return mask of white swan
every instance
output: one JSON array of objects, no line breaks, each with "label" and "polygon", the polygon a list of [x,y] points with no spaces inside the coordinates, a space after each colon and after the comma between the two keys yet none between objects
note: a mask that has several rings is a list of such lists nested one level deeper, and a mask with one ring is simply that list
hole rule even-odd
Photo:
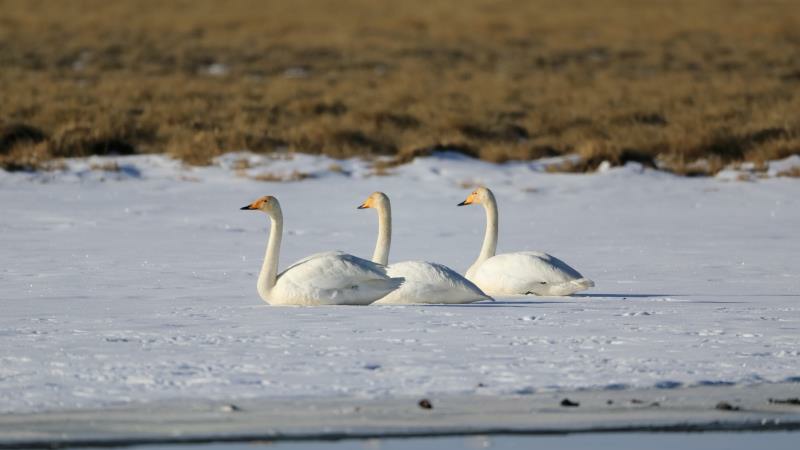
[{"label": "white swan", "polygon": [[477,203],[483,205],[486,212],[487,224],[483,244],[478,258],[466,273],[466,278],[478,285],[483,291],[493,296],[524,294],[531,294],[549,296],[564,296],[593,287],[594,282],[584,277],[577,271],[562,261],[548,254],[529,251],[495,255],[498,232],[498,209],[494,195],[488,188],[478,187],[459,206]]},{"label": "white swan", "polygon": [[262,299],[271,305],[298,305],[303,306],[326,305],[367,305],[384,296],[402,284],[402,278],[394,278],[387,276],[385,267],[357,257],[340,252],[329,252],[316,254],[305,258],[292,265],[280,274],[276,274],[282,237],[283,219],[280,204],[275,197],[265,196],[242,208],[242,210],[258,210],[267,213],[271,220],[271,228],[265,256],[257,283],[257,290]]},{"label": "white swan", "polygon": [[[443,265],[434,263],[418,261],[408,261],[392,264],[387,266],[388,276],[405,278],[405,283],[373,304],[379,305],[394,304],[450,304],[469,303],[491,299],[474,284],[453,270]],[[372,260],[376,264],[387,265],[391,239],[391,208],[389,198],[382,192],[374,192],[357,209],[375,208],[378,214],[379,222],[378,238]]]}]

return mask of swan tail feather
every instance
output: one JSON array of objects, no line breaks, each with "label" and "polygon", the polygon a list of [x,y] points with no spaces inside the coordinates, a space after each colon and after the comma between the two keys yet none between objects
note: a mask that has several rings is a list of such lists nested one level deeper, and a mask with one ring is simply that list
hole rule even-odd
[{"label": "swan tail feather", "polygon": [[395,289],[400,287],[401,285],[405,283],[406,279],[403,277],[394,277],[389,279],[393,282],[394,286],[395,284]]},{"label": "swan tail feather", "polygon": [[553,286],[549,291],[545,291],[545,293],[530,292],[539,295],[568,296],[577,292],[591,288],[595,285],[592,280],[585,278],[580,278],[565,282],[565,283]]},{"label": "swan tail feather", "polygon": [[405,277],[393,277],[383,280],[377,280],[365,283],[365,285],[373,287],[380,290],[385,291],[383,295],[385,295],[399,288],[405,281]]},{"label": "swan tail feather", "polygon": [[569,283],[570,290],[570,294],[588,289],[595,286],[595,282],[590,279],[586,278],[578,278],[580,279],[571,280]]},{"label": "swan tail feather", "polygon": [[346,303],[338,303],[341,304],[355,304],[366,305],[371,304],[395,290],[406,280],[403,278],[387,278],[383,279],[367,280],[348,290],[347,295],[353,297]]}]

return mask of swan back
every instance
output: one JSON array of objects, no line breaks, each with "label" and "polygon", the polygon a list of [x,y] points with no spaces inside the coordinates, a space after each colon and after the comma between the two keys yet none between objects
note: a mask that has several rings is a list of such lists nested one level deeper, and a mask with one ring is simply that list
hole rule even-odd
[{"label": "swan back", "polygon": [[568,295],[590,287],[595,284],[584,277],[576,270],[561,260],[549,254],[531,251],[499,254],[471,267],[466,277],[490,295],[512,295],[525,294],[548,295]]},{"label": "swan back", "polygon": [[401,286],[404,280],[398,277],[389,277],[385,267],[352,255],[337,251],[321,253],[309,256],[295,263],[278,275],[276,285],[269,294],[268,302],[272,304],[291,305],[367,305],[382,297]]},{"label": "swan back", "polygon": [[407,261],[389,265],[387,272],[390,277],[402,277],[407,281],[399,288],[376,302],[377,305],[396,304],[456,304],[469,303],[493,299],[487,295],[476,285],[448,267],[437,263],[417,261]]}]

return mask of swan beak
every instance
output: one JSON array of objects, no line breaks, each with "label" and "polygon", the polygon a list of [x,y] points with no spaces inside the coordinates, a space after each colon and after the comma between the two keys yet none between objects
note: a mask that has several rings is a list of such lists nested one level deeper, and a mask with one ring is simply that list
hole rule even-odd
[{"label": "swan beak", "polygon": [[475,193],[471,194],[462,202],[457,205],[458,206],[463,206],[472,204],[474,201]]},{"label": "swan beak", "polygon": [[255,208],[251,205],[247,205],[245,206],[240,208],[240,210],[254,210],[257,208]]},{"label": "swan beak", "polygon": [[361,205],[356,208],[358,209],[364,209],[371,208],[373,205],[372,199],[370,198],[366,199]]}]

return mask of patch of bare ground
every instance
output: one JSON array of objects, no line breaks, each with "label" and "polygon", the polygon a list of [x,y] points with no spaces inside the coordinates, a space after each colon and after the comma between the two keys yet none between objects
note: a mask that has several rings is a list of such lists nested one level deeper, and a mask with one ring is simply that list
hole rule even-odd
[{"label": "patch of bare ground", "polygon": [[785,170],[778,173],[777,176],[781,177],[785,177],[800,178],[800,167],[796,166],[789,169]]},{"label": "patch of bare ground", "polygon": [[42,168],[45,162],[64,157],[165,152],[192,164],[206,164],[223,152],[247,149],[256,152],[307,152],[342,157],[381,157],[375,173],[443,148],[494,162],[578,153],[583,159],[550,168],[557,171],[592,171],[604,161],[617,165],[632,161],[686,175],[706,175],[743,160],[758,163],[800,153],[800,9],[794,0],[749,1],[725,0],[646,2],[635,0],[410,0],[399,2],[364,0],[177,1],[135,0],[104,1],[0,0],[0,167],[13,170]]},{"label": "patch of bare ground", "polygon": [[295,170],[288,174],[266,173],[261,173],[247,177],[258,181],[271,182],[284,182],[301,181],[310,178],[314,178],[315,175]]}]

